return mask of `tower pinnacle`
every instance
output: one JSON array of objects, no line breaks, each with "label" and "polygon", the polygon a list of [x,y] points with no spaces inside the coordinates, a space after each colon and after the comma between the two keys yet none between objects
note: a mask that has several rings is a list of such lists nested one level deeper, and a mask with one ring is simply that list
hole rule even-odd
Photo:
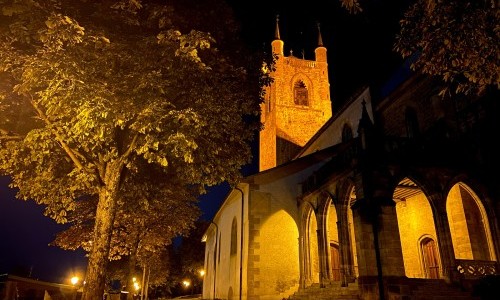
[{"label": "tower pinnacle", "polygon": [[317,25],[318,31],[318,47],[322,47],[324,46],[323,44],[321,32],[320,28],[320,24],[318,21]]},{"label": "tower pinnacle", "polygon": [[275,36],[275,40],[280,40],[279,24],[279,15],[280,14],[276,15],[276,21]]},{"label": "tower pinnacle", "polygon": [[276,19],[275,34],[274,40],[271,42],[273,54],[281,55],[281,56],[285,55],[283,53],[284,43],[281,39],[280,37],[279,26],[279,15],[276,15]]}]

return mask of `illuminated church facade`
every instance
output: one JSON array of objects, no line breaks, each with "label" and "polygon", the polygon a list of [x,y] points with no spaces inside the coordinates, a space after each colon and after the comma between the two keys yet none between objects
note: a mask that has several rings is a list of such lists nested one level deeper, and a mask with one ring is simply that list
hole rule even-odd
[{"label": "illuminated church facade", "polygon": [[438,97],[439,85],[422,75],[413,75],[391,92],[373,102],[369,87],[360,90],[332,114],[326,50],[319,35],[314,61],[285,55],[277,24],[272,50],[277,57],[276,67],[272,74],[274,81],[266,90],[260,116],[264,127],[260,133],[259,172],[245,178],[227,195],[205,234],[205,274],[202,299],[253,299],[257,300],[306,299],[432,299],[437,296],[452,299],[477,299],[472,294],[473,287],[484,276],[499,273],[500,229],[497,215],[500,211],[500,190],[490,170],[499,166],[498,149],[487,134],[500,127],[498,119],[491,116],[499,108],[492,96],[452,99]]}]

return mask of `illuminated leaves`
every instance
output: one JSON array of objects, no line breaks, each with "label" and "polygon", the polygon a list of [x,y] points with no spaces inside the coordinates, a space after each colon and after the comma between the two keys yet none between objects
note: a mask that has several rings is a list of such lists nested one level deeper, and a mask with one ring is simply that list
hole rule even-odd
[{"label": "illuminated leaves", "polygon": [[[176,10],[153,1],[115,1],[116,5],[110,7],[100,1],[67,0],[53,1],[14,0],[8,2],[0,21],[0,50],[0,171],[12,177],[12,186],[19,189],[18,198],[31,199],[46,207],[46,214],[61,223],[70,222],[75,231],[90,230],[95,221],[97,232],[93,232],[91,241],[83,232],[79,244],[85,249],[95,251],[97,259],[89,259],[89,290],[96,294],[103,279],[99,277],[109,249],[112,256],[120,257],[135,247],[127,242],[140,234],[141,248],[150,253],[169,242],[173,235],[184,233],[198,215],[193,199],[208,186],[228,181],[234,184],[240,177],[239,168],[251,160],[249,143],[258,127],[258,119],[246,119],[258,114],[260,101],[259,73],[251,70],[262,63],[251,65],[256,56],[245,55],[236,38],[234,28],[216,24],[227,19],[215,13],[211,18],[191,20],[192,10],[182,1],[169,2]],[[94,208],[94,215],[85,213],[83,221],[76,218],[85,208]],[[218,43],[216,48],[210,28],[217,28]],[[121,242],[122,238],[128,244],[108,244],[109,239]],[[67,245],[74,248],[76,241],[70,240]]]},{"label": "illuminated leaves", "polygon": [[62,50],[66,44],[77,44],[82,42],[82,38],[84,34],[84,28],[79,25],[76,21],[69,17],[61,14],[51,14],[45,22],[46,28],[42,28],[39,32],[39,37],[41,42],[47,47],[56,50]]},{"label": "illuminated leaves", "polygon": [[214,40],[209,33],[202,32],[200,31],[192,30],[187,34],[181,34],[181,32],[177,30],[167,30],[167,31],[160,33],[157,37],[160,44],[169,43],[177,43],[178,45],[175,51],[175,55],[181,58],[186,59],[197,64],[201,69],[207,68],[207,66],[202,60],[199,55],[199,51],[202,50],[209,49]]},{"label": "illuminated leaves", "polygon": [[362,8],[358,0],[340,0],[341,4],[341,6],[348,10],[349,12],[354,14],[358,13],[362,11]]}]

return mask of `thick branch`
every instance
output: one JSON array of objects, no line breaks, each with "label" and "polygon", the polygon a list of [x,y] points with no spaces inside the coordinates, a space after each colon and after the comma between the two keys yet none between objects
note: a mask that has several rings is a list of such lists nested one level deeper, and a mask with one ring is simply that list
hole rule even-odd
[{"label": "thick branch", "polygon": [[[83,157],[83,155],[74,150],[65,142],[63,137],[56,131],[54,131],[56,138],[60,144],[63,149],[67,154],[76,166],[79,169],[83,170],[87,173],[92,176],[92,175],[95,176],[96,174],[84,166],[83,165],[78,157],[78,156]],[[48,118],[45,114],[35,102],[34,100],[31,100],[32,106],[34,107],[38,114],[41,119],[48,125],[52,125],[51,121]]]},{"label": "thick branch", "polygon": [[23,136],[15,134],[12,132],[8,130],[0,128],[0,140],[22,140],[23,138]]},{"label": "thick branch", "polygon": [[21,136],[0,136],[0,140],[8,140],[6,141],[13,140],[21,140],[24,138]]},{"label": "thick branch", "polygon": [[126,160],[129,157],[136,145],[137,140],[139,135],[139,133],[136,133],[133,138],[124,154],[122,156],[122,160]]}]

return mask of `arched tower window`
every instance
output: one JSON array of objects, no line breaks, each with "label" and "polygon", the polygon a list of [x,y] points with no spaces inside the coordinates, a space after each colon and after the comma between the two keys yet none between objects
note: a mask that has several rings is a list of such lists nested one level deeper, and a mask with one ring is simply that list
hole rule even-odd
[{"label": "arched tower window", "polygon": [[305,84],[301,79],[294,84],[294,103],[297,105],[308,106],[308,92],[307,88]]},{"label": "arched tower window", "polygon": [[407,109],[406,107],[405,117],[406,129],[408,138],[413,138],[418,137],[419,133],[419,127],[418,120],[416,112],[413,108],[408,107]]},{"label": "arched tower window", "polygon": [[342,142],[345,142],[352,139],[353,137],[352,129],[351,128],[348,124],[344,124],[342,131]]},{"label": "arched tower window", "polygon": [[236,255],[237,251],[237,222],[235,217],[232,222],[231,230],[231,234],[230,251],[230,255]]}]

